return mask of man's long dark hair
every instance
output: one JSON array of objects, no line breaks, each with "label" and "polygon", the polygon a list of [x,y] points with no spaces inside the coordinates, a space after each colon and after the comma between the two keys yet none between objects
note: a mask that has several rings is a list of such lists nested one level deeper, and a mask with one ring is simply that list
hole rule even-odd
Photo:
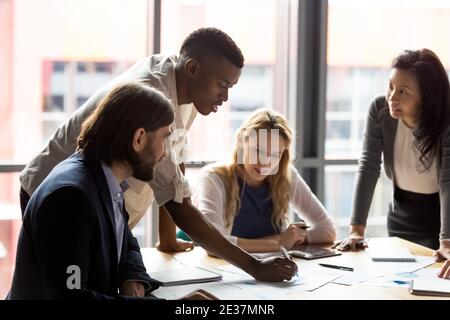
[{"label": "man's long dark hair", "polygon": [[441,62],[435,53],[428,49],[415,50],[405,50],[393,60],[392,67],[398,69],[410,72],[415,77],[419,87],[422,102],[421,109],[421,118],[418,126],[414,132],[417,141],[416,145],[420,153],[420,160],[426,169],[430,167],[433,160],[437,153],[444,134],[450,124],[449,81],[446,71]]},{"label": "man's long dark hair", "polygon": [[133,137],[136,130],[142,127],[145,131],[153,132],[164,126],[170,125],[174,119],[173,107],[170,101],[160,92],[152,88],[144,82],[142,81],[122,84],[116,87],[103,98],[95,110],[85,121],[82,125],[81,131],[77,141],[79,151],[90,154],[95,154],[97,159],[110,166],[114,160],[121,162],[123,161],[132,162],[134,153],[132,146]]}]

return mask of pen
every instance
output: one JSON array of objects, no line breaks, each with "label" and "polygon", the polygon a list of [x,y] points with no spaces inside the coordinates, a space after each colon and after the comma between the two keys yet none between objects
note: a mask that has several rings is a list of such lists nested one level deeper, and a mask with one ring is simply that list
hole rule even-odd
[{"label": "pen", "polygon": [[303,229],[308,229],[312,227],[309,225],[297,224],[293,224],[297,227]]},{"label": "pen", "polygon": [[[288,251],[282,246],[280,246],[281,251],[284,257],[289,260],[292,261],[292,259]],[[295,275],[295,277],[296,277],[300,276],[298,274],[298,270]]]},{"label": "pen", "polygon": [[354,269],[350,267],[339,266],[335,265],[319,263],[320,266],[331,268],[342,270],[349,271],[354,271]]},{"label": "pen", "polygon": [[280,246],[280,248],[284,257],[287,259],[292,261],[291,257],[287,250],[282,246]]}]

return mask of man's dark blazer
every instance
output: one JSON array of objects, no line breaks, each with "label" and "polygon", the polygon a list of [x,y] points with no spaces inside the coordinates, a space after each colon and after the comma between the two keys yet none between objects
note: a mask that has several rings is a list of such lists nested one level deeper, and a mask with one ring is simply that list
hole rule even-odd
[{"label": "man's dark blazer", "polygon": [[[93,155],[76,153],[56,166],[32,196],[27,206],[24,216],[18,244],[15,269],[12,286],[7,299],[59,299],[68,298],[81,299],[90,298],[99,299],[122,298],[118,293],[118,288],[121,283],[128,280],[137,280],[145,285],[147,294],[158,287],[146,272],[138,244],[127,225],[129,215],[125,212],[125,229],[120,260],[118,264],[114,214],[111,197],[106,179],[100,164]],[[81,290],[73,289],[75,272],[69,266],[78,266],[81,273]]]}]

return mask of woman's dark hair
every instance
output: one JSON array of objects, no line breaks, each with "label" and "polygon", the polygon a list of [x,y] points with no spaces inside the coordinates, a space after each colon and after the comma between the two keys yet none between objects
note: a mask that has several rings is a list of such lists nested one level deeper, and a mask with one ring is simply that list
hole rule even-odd
[{"label": "woman's dark hair", "polygon": [[420,153],[420,160],[426,169],[428,169],[437,152],[445,131],[448,127],[450,122],[449,86],[450,87],[448,76],[445,69],[436,54],[428,49],[413,50],[405,50],[393,60],[392,67],[398,69],[410,72],[415,77],[419,87],[422,102],[421,109],[421,117],[418,128],[413,132],[417,140],[416,146]]},{"label": "woman's dark hair", "polygon": [[90,154],[95,153],[97,159],[110,166],[114,160],[132,162],[134,153],[132,146],[133,137],[136,130],[142,127],[145,131],[154,132],[164,126],[170,125],[174,119],[173,107],[170,101],[160,92],[152,88],[143,81],[122,84],[116,87],[103,98],[93,113],[86,119],[82,125],[81,131],[77,141],[79,151]]}]

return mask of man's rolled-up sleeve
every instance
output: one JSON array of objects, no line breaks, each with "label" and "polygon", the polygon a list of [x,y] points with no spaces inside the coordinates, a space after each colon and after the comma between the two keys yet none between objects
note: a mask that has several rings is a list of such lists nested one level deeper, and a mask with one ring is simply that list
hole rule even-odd
[{"label": "man's rolled-up sleeve", "polygon": [[175,154],[173,151],[160,162],[156,166],[153,180],[149,183],[154,193],[155,199],[158,205],[161,206],[172,200],[178,203],[182,203],[183,198],[188,198],[192,196],[192,191],[188,181],[182,173],[176,160]]}]

